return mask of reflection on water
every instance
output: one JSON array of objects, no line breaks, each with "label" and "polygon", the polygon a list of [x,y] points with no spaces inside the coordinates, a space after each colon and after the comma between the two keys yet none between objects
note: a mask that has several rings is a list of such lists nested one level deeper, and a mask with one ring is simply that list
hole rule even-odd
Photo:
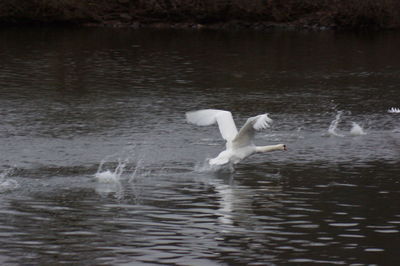
[{"label": "reflection on water", "polygon": [[[398,114],[388,112],[389,108],[399,105],[399,34],[394,32],[360,35],[326,32],[245,32],[89,29],[18,29],[0,29],[0,94],[0,264],[69,264],[124,265],[156,263],[186,265],[253,264],[273,265],[290,264],[397,265],[400,227],[399,190],[400,135]],[[238,165],[234,172],[210,169],[204,162],[220,152],[224,145],[216,127],[195,127],[185,122],[184,112],[201,108],[218,108],[232,111],[239,127],[250,116],[268,111],[275,122],[272,128],[256,135],[256,143],[286,142],[289,152],[254,155]]]}]

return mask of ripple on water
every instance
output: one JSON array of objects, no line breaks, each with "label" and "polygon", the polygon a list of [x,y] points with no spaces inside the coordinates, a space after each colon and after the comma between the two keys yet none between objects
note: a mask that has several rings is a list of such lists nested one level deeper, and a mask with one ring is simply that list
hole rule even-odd
[{"label": "ripple on water", "polygon": [[370,225],[366,227],[373,230],[374,232],[384,234],[395,234],[399,233],[399,230],[398,230],[396,225],[391,224],[389,225]]},{"label": "ripple on water", "polygon": [[399,230],[395,229],[376,229],[378,230],[374,230],[374,232],[388,234],[394,234],[399,233]]},{"label": "ripple on water", "polygon": [[359,225],[358,223],[341,223],[335,222],[337,223],[329,223],[330,226],[335,227],[353,227]]},{"label": "ripple on water", "polygon": [[289,259],[288,262],[295,263],[308,263],[324,265],[323,264],[343,265],[348,264],[344,261],[326,260],[319,260],[303,258],[299,258],[295,259]]},{"label": "ripple on water", "polygon": [[366,237],[365,235],[355,234],[340,234],[337,236],[345,238],[356,238],[356,239],[360,238],[364,238]]},{"label": "ripple on water", "polygon": [[366,252],[382,252],[385,250],[381,248],[367,248],[363,250]]}]

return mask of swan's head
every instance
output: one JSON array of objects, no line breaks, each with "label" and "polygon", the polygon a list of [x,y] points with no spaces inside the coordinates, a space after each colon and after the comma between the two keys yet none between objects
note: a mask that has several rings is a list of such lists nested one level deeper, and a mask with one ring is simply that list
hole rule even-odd
[{"label": "swan's head", "polygon": [[256,147],[256,152],[266,152],[282,150],[286,151],[287,150],[287,146],[284,144],[276,144],[278,145],[274,145],[264,146]]}]

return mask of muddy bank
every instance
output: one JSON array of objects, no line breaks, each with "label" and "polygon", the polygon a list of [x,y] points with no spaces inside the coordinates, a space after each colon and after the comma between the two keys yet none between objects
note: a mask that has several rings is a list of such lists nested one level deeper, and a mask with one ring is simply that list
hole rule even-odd
[{"label": "muddy bank", "polygon": [[73,0],[56,1],[52,0],[1,0],[0,5],[0,24],[6,25],[13,24],[70,24],[86,26],[128,27],[189,28],[195,28],[240,29],[244,28],[259,29],[281,28],[340,29],[391,29],[400,27],[400,1],[394,0],[257,0],[112,0],[91,0],[87,1]]}]

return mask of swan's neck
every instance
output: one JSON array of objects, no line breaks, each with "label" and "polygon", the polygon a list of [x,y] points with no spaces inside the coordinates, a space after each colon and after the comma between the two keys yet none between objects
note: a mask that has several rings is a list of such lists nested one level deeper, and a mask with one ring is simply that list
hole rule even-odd
[{"label": "swan's neck", "polygon": [[278,144],[276,145],[261,146],[257,146],[256,148],[256,152],[259,153],[267,152],[271,151],[282,150],[284,149],[282,144]]}]

